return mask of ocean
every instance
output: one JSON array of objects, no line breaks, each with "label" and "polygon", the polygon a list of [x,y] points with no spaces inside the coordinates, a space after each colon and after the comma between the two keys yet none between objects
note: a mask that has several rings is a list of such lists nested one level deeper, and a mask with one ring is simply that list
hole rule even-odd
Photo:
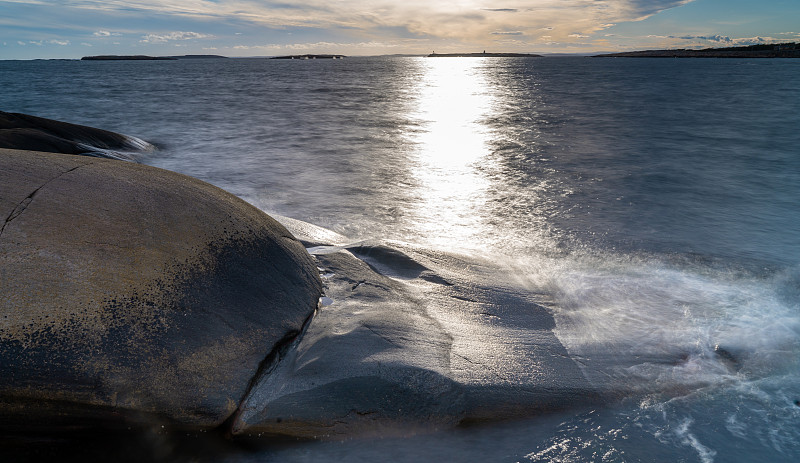
[{"label": "ocean", "polygon": [[[666,462],[797,461],[800,455],[800,94],[797,88],[800,61],[775,59],[475,58],[353,57],[340,60],[202,59],[171,61],[0,61],[0,109],[102,128],[138,137],[157,146],[152,152],[134,154],[139,162],[191,175],[220,187],[297,227],[295,219],[334,233],[347,243],[378,242],[402,248],[458,257],[462,272],[486,289],[525,295],[546,309],[555,321],[554,333],[589,382],[613,401],[527,417],[412,434],[275,444],[215,457],[229,461],[490,461],[503,462],[662,461]],[[494,367],[508,378],[518,373],[516,363],[498,358]],[[510,303],[504,313],[527,310]]]}]

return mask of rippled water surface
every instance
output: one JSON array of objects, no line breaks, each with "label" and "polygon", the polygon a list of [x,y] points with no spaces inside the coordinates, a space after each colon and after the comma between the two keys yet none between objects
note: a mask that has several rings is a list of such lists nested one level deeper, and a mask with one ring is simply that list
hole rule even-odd
[{"label": "rippled water surface", "polygon": [[[267,211],[329,228],[353,240],[390,239],[491,261],[498,270],[487,278],[542,294],[556,321],[556,335],[598,388],[637,391],[613,406],[410,438],[304,444],[231,457],[255,461],[378,460],[389,456],[396,461],[794,461],[800,457],[800,379],[798,375],[800,342],[800,94],[795,87],[800,64],[797,60],[639,59],[351,58],[301,61],[249,59],[132,62],[0,62],[0,109],[85,124],[137,136],[157,145],[159,149],[139,161],[192,175],[228,190]],[[674,357],[673,362],[648,362],[648,358]]]}]

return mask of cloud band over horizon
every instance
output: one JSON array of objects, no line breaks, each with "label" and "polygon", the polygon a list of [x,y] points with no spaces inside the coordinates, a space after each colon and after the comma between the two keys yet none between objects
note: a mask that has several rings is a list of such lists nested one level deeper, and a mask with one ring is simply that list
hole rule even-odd
[{"label": "cloud band over horizon", "polygon": [[[490,49],[506,51],[569,51],[635,48],[647,44],[718,43],[721,37],[729,37],[728,43],[745,43],[745,39],[714,30],[678,30],[632,36],[609,33],[609,29],[625,29],[618,26],[640,22],[666,11],[711,0],[502,0],[498,1],[444,0],[433,3],[427,0],[376,1],[344,0],[335,2],[316,0],[285,1],[231,0],[143,0],[127,1],[65,0],[59,1],[37,0],[0,0],[3,54],[20,43],[50,44],[69,49],[90,46],[109,53],[151,53],[174,54],[176,46],[195,52],[203,50],[226,50],[231,57],[256,50],[266,54],[286,49],[305,49],[309,45],[349,48],[317,51],[353,54],[424,53],[434,48],[441,50]],[[757,38],[771,39],[768,34],[782,31],[763,31]],[[787,34],[774,40],[788,41],[797,38]]]}]

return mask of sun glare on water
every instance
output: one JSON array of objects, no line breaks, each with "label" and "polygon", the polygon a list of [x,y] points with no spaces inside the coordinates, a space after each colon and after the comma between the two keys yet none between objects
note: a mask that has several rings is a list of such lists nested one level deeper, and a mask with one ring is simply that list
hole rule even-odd
[{"label": "sun glare on water", "polygon": [[489,161],[490,130],[485,121],[491,116],[493,99],[485,74],[485,59],[465,58],[420,58],[423,75],[418,84],[418,105],[413,117],[420,122],[421,130],[408,135],[416,147],[417,165],[416,174],[421,188],[419,192],[420,201],[417,205],[418,232],[435,244],[452,244],[474,239],[481,233],[480,211],[486,200],[489,181],[477,167]]}]

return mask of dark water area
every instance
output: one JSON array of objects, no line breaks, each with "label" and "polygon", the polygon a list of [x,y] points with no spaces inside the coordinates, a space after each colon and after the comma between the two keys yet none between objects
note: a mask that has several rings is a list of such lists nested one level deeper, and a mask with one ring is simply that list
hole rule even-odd
[{"label": "dark water area", "polygon": [[[304,61],[248,59],[147,62],[0,61],[0,110],[25,113],[132,134],[158,146],[158,151],[139,155],[140,162],[191,175],[226,189],[266,211],[328,228],[352,240],[392,240],[489,261],[499,270],[484,283],[509,282],[546,298],[557,325],[555,332],[572,357],[585,360],[584,375],[602,388],[641,383],[641,392],[607,407],[410,437],[287,444],[227,455],[231,461],[479,461],[795,461],[800,455],[800,377],[800,129],[799,61],[791,60],[719,59],[463,58],[352,58]],[[681,360],[669,364],[640,360],[666,352]],[[736,360],[733,368],[717,346]]]}]

